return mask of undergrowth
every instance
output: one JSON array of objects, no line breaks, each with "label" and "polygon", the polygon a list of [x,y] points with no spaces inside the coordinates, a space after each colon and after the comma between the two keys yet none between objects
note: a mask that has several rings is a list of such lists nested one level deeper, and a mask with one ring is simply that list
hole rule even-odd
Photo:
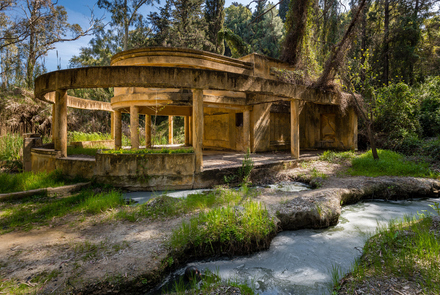
[{"label": "undergrowth", "polygon": [[14,174],[6,173],[0,173],[0,193],[6,193],[22,191],[51,187],[57,187],[61,186],[81,182],[86,180],[84,178],[78,177],[71,179],[64,176],[61,171],[55,170],[51,172],[41,172],[37,173],[31,172],[26,172]]},{"label": "undergrowth", "polygon": [[22,170],[22,160],[21,162],[23,143],[23,138],[18,134],[12,134],[8,133],[5,135],[0,137],[0,168],[3,167],[7,169],[12,171],[17,170]]},{"label": "undergrowth", "polygon": [[74,131],[70,131],[69,133],[68,131],[68,142],[72,142],[91,141],[110,140],[111,138],[111,134],[107,133],[102,133],[98,132],[88,133]]},{"label": "undergrowth", "polygon": [[[414,282],[419,285],[423,294],[440,294],[440,237],[430,230],[433,220],[431,216],[421,216],[424,218],[420,220],[407,217],[402,221],[391,221],[387,227],[378,228],[376,235],[369,239],[365,246],[361,260],[356,263],[353,270],[349,276],[353,278],[349,280],[343,280],[346,282],[343,288],[346,293],[352,295],[357,286],[361,285],[365,286],[365,281],[374,278],[400,278]],[[334,289],[339,290],[342,286],[336,285]]]}]

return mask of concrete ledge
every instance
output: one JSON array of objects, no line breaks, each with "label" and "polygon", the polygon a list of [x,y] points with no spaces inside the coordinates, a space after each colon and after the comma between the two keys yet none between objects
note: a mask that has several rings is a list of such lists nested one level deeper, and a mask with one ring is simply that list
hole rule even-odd
[{"label": "concrete ledge", "polygon": [[20,199],[38,194],[46,193],[50,198],[55,196],[60,197],[64,197],[69,196],[79,191],[84,188],[88,187],[92,182],[84,182],[86,183],[81,183],[70,185],[53,188],[51,187],[39,189],[25,191],[10,193],[0,194],[0,201],[11,199]]}]

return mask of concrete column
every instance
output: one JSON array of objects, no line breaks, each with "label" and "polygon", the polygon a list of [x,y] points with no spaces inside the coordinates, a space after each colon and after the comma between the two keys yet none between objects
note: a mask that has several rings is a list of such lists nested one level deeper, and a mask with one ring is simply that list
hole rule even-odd
[{"label": "concrete column", "polygon": [[114,141],[115,137],[115,116],[114,112],[109,113],[111,114],[111,139],[113,139]]},{"label": "concrete column", "polygon": [[57,139],[58,130],[57,132],[56,110],[56,106],[54,103],[52,106],[52,141],[55,145],[55,143]]},{"label": "concrete column", "polygon": [[130,128],[131,144],[131,148],[134,149],[139,149],[139,107],[137,106],[130,106]]},{"label": "concrete column", "polygon": [[299,100],[294,100],[292,101],[291,102],[291,152],[292,158],[299,159],[300,153],[300,148],[299,127]]},{"label": "concrete column", "polygon": [[55,97],[55,116],[56,124],[55,122],[56,128],[56,140],[54,144],[54,149],[61,152],[61,157],[67,157],[67,94],[65,90],[57,90]]},{"label": "concrete column", "polygon": [[243,113],[243,144],[245,152],[250,151],[251,144],[250,133],[250,112],[249,110],[245,110]]},{"label": "concrete column", "polygon": [[185,142],[185,146],[189,146],[190,144],[190,119],[189,121],[190,117],[189,116],[185,116],[184,119],[184,128]]},{"label": "concrete column", "polygon": [[169,125],[168,123],[169,129],[169,144],[173,144],[173,116],[169,116],[168,121]]},{"label": "concrete column", "polygon": [[189,126],[189,145],[192,145],[193,143],[193,123],[192,125],[193,119],[192,121],[193,116],[189,116],[188,124]]},{"label": "concrete column", "polygon": [[146,114],[145,117],[145,131],[146,147],[151,147],[151,115]]},{"label": "concrete column", "polygon": [[114,126],[115,138],[114,136],[115,144],[115,149],[120,149],[122,146],[122,115],[121,111],[117,110],[115,110],[114,113]]},{"label": "concrete column", "polygon": [[203,154],[202,150],[203,144],[203,127],[204,123],[203,104],[203,90],[197,89],[193,89],[193,110],[192,114],[193,114],[192,118],[193,124],[193,145],[195,156],[195,168],[196,172],[201,172],[203,165]]}]

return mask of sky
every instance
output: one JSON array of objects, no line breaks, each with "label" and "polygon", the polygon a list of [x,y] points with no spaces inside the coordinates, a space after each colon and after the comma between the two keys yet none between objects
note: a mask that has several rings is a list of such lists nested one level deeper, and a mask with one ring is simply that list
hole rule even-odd
[{"label": "sky", "polygon": [[[100,9],[94,4],[98,1],[92,0],[58,0],[58,5],[64,6],[68,15],[68,20],[70,24],[78,23],[83,29],[87,29],[89,26],[89,21],[91,14],[91,10],[92,8],[96,19],[97,18],[105,17],[105,21],[109,21],[111,17],[110,13],[104,10]],[[94,36],[85,36],[76,41],[59,43],[56,45],[56,49],[49,51],[47,56],[45,58],[45,64],[48,71],[52,71],[57,70],[57,64],[60,63],[62,69],[66,69],[72,56],[79,54],[81,47],[87,47],[89,42]],[[154,7],[146,5],[140,9],[140,13],[145,16],[153,11],[157,11],[157,3]],[[232,2],[237,2],[246,5],[252,1],[250,0],[225,0],[225,7],[231,6]],[[57,50],[58,52],[58,63],[57,60]]]}]

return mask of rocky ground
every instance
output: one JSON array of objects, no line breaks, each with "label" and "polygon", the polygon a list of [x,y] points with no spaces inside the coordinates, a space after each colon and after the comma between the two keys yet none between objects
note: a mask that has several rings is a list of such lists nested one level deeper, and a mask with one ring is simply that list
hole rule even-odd
[{"label": "rocky ground", "polygon": [[[106,212],[94,217],[78,220],[77,216],[69,216],[60,220],[54,220],[49,226],[37,228],[27,232],[13,232],[2,235],[0,239],[0,284],[25,284],[38,293],[49,294],[85,293],[98,294],[113,292],[136,294],[143,294],[157,284],[167,271],[175,266],[169,256],[170,250],[165,244],[174,229],[191,216],[183,216],[178,218],[153,220],[146,219],[135,222],[113,221]],[[296,168],[269,175],[259,179],[260,182],[277,181],[290,179],[310,181],[318,188],[314,190],[296,193],[280,192],[269,189],[262,189],[258,198],[277,219],[282,230],[291,230],[301,228],[321,228],[336,224],[340,214],[341,204],[353,203],[365,198],[392,198],[413,195],[438,196],[440,187],[440,181],[398,177],[381,177],[377,178],[359,177],[342,177],[341,173],[347,165],[315,161],[301,164]],[[410,284],[395,281],[391,278],[384,278],[383,281],[374,281],[390,291],[397,285],[412,288]],[[211,294],[239,294],[236,288],[223,287]],[[385,294],[380,287],[376,294]],[[38,277],[45,278],[38,281]]]}]

